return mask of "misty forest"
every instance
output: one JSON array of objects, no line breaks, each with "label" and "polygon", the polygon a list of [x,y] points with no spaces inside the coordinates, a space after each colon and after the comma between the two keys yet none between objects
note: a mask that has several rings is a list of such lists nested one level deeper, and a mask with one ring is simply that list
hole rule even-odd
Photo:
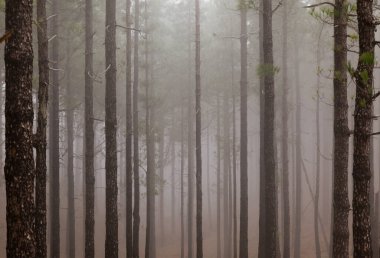
[{"label": "misty forest", "polygon": [[323,258],[380,258],[380,34],[380,2],[373,0],[62,0],[0,0],[0,258],[116,258],[120,257],[133,258]]}]

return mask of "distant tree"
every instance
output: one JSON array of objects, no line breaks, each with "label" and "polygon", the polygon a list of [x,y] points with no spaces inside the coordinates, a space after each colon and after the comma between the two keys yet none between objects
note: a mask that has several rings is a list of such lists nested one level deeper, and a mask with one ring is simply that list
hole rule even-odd
[{"label": "distant tree", "polygon": [[35,196],[36,208],[35,221],[36,243],[36,257],[47,258],[47,245],[46,232],[47,228],[46,207],[46,181],[47,177],[46,156],[46,148],[47,144],[46,139],[47,112],[48,98],[49,76],[48,44],[46,8],[46,0],[37,0],[37,21],[39,25],[37,30],[38,44],[38,56],[39,78],[38,100],[39,104],[38,110],[36,140],[34,144],[36,149],[36,183]]},{"label": "distant tree", "polygon": [[348,196],[348,161],[349,139],[348,116],[347,89],[347,24],[348,20],[347,7],[347,0],[336,0],[334,10],[334,70],[335,68],[334,77],[334,168],[333,191],[333,257],[348,257],[349,253],[349,238],[348,219],[350,207]]},{"label": "distant tree", "polygon": [[353,179],[353,235],[354,257],[372,257],[371,235],[370,212],[370,182],[371,178],[370,159],[370,142],[372,131],[372,106],[374,98],[373,79],[373,72],[375,60],[374,54],[375,38],[375,23],[373,15],[373,0],[357,0],[357,12],[359,43],[359,58],[357,68],[354,73],[356,84],[356,91],[354,120],[355,124],[354,133]]},{"label": "distant tree", "polygon": [[217,129],[216,138],[217,160],[217,167],[216,171],[217,175],[217,212],[216,210],[217,218],[217,258],[221,258],[221,143],[220,145],[221,138],[220,111],[220,96],[221,95],[217,94]]},{"label": "distant tree", "polygon": [[106,162],[105,166],[106,172],[106,229],[105,252],[105,257],[114,258],[118,257],[118,219],[117,196],[118,191],[117,180],[117,166],[116,133],[117,128],[116,109],[116,42],[115,38],[116,34],[116,0],[106,0],[106,7],[105,40],[105,53],[106,75],[105,108],[105,128],[106,150]]},{"label": "distant tree", "polygon": [[59,86],[60,80],[59,76],[60,72],[60,59],[59,55],[60,47],[60,41],[58,36],[59,32],[59,0],[52,0],[52,7],[51,30],[51,35],[55,35],[52,41],[51,58],[50,57],[52,67],[51,72],[51,86],[49,106],[49,175],[50,187],[49,191],[50,203],[49,209],[50,209],[50,258],[60,258],[60,182],[59,177],[60,173],[59,146]]},{"label": "distant tree", "polygon": [[181,169],[181,198],[181,219],[181,258],[185,257],[185,234],[184,216],[185,218],[184,207],[184,179],[185,153],[185,137],[184,133],[185,129],[184,123],[185,125],[184,118],[184,108],[182,104],[181,106]]},{"label": "distant tree", "polygon": [[33,153],[33,111],[32,90],[33,68],[32,25],[33,5],[33,1],[29,0],[6,0],[5,11],[6,15],[5,22],[5,29],[10,35],[5,45],[4,57],[5,65],[6,98],[5,107],[6,160],[4,169],[6,184],[6,197],[7,205],[6,212],[7,234],[7,244],[6,251],[7,257],[35,257],[36,251],[34,225],[35,212],[34,197],[34,179],[35,175]]},{"label": "distant tree", "polygon": [[241,118],[240,133],[240,178],[241,182],[240,184],[241,188],[240,201],[240,237],[239,258],[248,258],[248,171],[247,148],[248,144],[247,129],[247,96],[248,92],[247,63],[247,41],[248,37],[247,26],[247,11],[248,7],[245,0],[240,0],[240,6],[241,32],[240,39],[241,47],[240,51],[241,57],[241,64],[240,93],[241,101],[240,114]]}]

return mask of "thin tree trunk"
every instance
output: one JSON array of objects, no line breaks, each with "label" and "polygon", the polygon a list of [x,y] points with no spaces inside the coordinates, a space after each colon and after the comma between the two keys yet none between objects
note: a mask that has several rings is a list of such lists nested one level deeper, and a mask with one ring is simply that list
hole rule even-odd
[{"label": "thin tree trunk", "polygon": [[370,142],[372,130],[372,113],[373,91],[373,78],[375,35],[375,28],[373,14],[373,0],[357,0],[357,12],[359,35],[359,59],[357,69],[355,72],[356,86],[355,111],[354,119],[355,123],[354,136],[353,178],[353,235],[354,257],[372,257],[370,211],[370,181],[371,177],[370,160]]},{"label": "thin tree trunk", "polygon": [[19,1],[7,0],[5,10],[6,15],[5,22],[7,32],[12,33],[11,37],[7,40],[4,53],[5,69],[6,97],[5,108],[6,130],[6,160],[4,169],[6,181],[6,199],[7,203],[6,212],[7,234],[7,244],[6,251],[7,257],[35,257],[35,251],[34,216],[35,212],[34,199],[34,178],[33,139],[33,105],[32,96],[33,62],[32,31],[32,24],[33,4],[31,0],[23,0]]},{"label": "thin tree trunk", "polygon": [[233,258],[237,258],[238,254],[237,249],[237,167],[236,146],[236,104],[235,93],[233,90],[233,118],[232,116],[233,122],[233,136],[232,134],[233,139],[232,143],[233,161]]},{"label": "thin tree trunk", "polygon": [[134,26],[136,29],[134,33],[134,68],[133,91],[133,162],[134,184],[134,199],[133,222],[133,257],[139,257],[139,238],[140,216],[140,192],[139,163],[139,128],[138,105],[139,97],[138,93],[139,83],[139,34],[138,30],[140,27],[140,4],[139,0],[135,0]]},{"label": "thin tree trunk", "polygon": [[184,231],[184,215],[185,217],[184,210],[184,165],[185,161],[184,136],[184,108],[182,104],[181,106],[181,217],[180,215],[181,223],[181,258],[185,258],[185,248],[184,244],[185,240]]},{"label": "thin tree trunk", "polygon": [[347,0],[335,0],[334,33],[334,63],[335,67],[334,88],[334,167],[333,190],[333,257],[348,257],[349,253],[349,238],[348,219],[350,206],[348,198],[348,158],[349,140],[348,117],[347,88],[347,15],[346,7]]},{"label": "thin tree trunk", "polygon": [[239,250],[240,258],[248,258],[248,174],[247,145],[248,147],[247,126],[247,88],[248,84],[247,79],[247,40],[248,36],[247,31],[247,7],[244,3],[240,8],[241,24],[241,35],[240,39],[241,45],[241,77],[240,82],[241,106],[240,110],[241,114],[241,129],[240,149],[241,147],[240,156],[240,167],[241,173],[240,178],[241,182],[240,211],[240,245]]},{"label": "thin tree trunk", "polygon": [[217,159],[217,208],[217,258],[221,258],[221,196],[220,192],[221,184],[221,146],[220,142],[221,138],[220,121],[220,97],[218,93],[217,95],[217,133],[216,137]]},{"label": "thin tree trunk", "polygon": [[105,121],[106,155],[106,162],[105,166],[106,170],[106,229],[105,252],[105,257],[114,258],[118,257],[118,220],[117,197],[118,190],[117,181],[117,161],[116,138],[117,123],[116,114],[116,43],[115,39],[116,33],[116,0],[106,0],[106,20],[105,43],[106,81],[105,106]]},{"label": "thin tree trunk", "polygon": [[[133,223],[132,218],[133,214],[132,191],[133,184],[132,179],[132,137],[133,133],[132,128],[132,47],[131,30],[127,30],[126,49],[127,47],[126,56],[126,60],[127,64],[126,71],[126,160],[125,164],[126,174],[126,248],[127,258],[133,258]],[[126,16],[127,27],[131,27],[131,0],[127,0],[126,5],[127,5]]]},{"label": "thin tree trunk", "polygon": [[[46,214],[47,210],[46,205],[46,181],[47,177],[46,154],[46,148],[47,144],[46,139],[47,112],[49,79],[48,46],[46,10],[46,0],[37,0],[37,20],[39,25],[38,30],[38,55],[39,77],[38,104],[37,132],[36,134],[37,144],[35,144],[36,152],[36,173],[35,198],[36,210],[35,219],[36,257],[47,258],[47,245],[46,241],[47,221]],[[2,137],[2,132],[0,132],[0,137]],[[0,117],[2,120],[2,114]]]},{"label": "thin tree trunk", "polygon": [[52,4],[52,13],[57,16],[52,18],[51,30],[52,34],[56,36],[52,43],[52,64],[53,70],[50,72],[52,77],[50,102],[49,109],[49,175],[50,187],[49,191],[50,201],[50,258],[60,258],[60,193],[59,172],[60,168],[59,155],[59,40],[57,36],[58,34],[58,0],[54,0]]},{"label": "thin tree trunk", "polygon": [[[74,95],[71,83],[71,50],[70,43],[68,40],[67,47],[66,74],[66,116],[67,150],[67,179],[68,195],[67,224],[67,256],[71,258],[75,258],[75,210],[74,187],[74,122],[74,113],[72,100]],[[66,33],[69,40],[70,38],[70,33]]]},{"label": "thin tree trunk", "polygon": [[84,163],[85,179],[85,258],[94,258],[95,254],[94,239],[94,223],[95,225],[94,212],[95,177],[94,170],[94,124],[93,115],[94,117],[93,108],[93,82],[92,78],[93,74],[93,13],[92,0],[86,0],[85,21],[86,25],[85,34],[85,126],[84,131],[85,159]]},{"label": "thin tree trunk", "polygon": [[[211,204],[211,198],[210,173],[210,131],[209,133],[210,128],[209,127],[211,126],[207,126],[206,134],[207,134],[207,156],[207,198],[208,208],[209,222],[209,226],[211,230],[213,227],[212,207]],[[209,114],[208,117],[209,119]]]},{"label": "thin tree trunk", "polygon": [[173,112],[172,115],[172,128],[171,157],[171,169],[172,171],[171,180],[171,227],[172,234],[176,233],[175,232],[176,226],[175,220],[176,221],[175,215],[176,205],[176,198],[175,194],[176,178],[175,176],[176,168],[175,164],[176,160],[176,150],[175,145],[174,130],[175,112]]},{"label": "thin tree trunk", "polygon": [[165,202],[165,185],[164,164],[164,154],[165,150],[164,133],[164,126],[162,122],[160,122],[158,130],[159,130],[158,135],[158,164],[160,181],[159,184],[159,205],[160,233],[160,243],[163,244],[165,243],[165,225],[164,221],[165,215],[165,208],[164,210]]},{"label": "thin tree trunk", "polygon": [[282,58],[282,80],[283,84],[282,91],[282,152],[281,150],[282,158],[282,167],[283,171],[282,175],[283,193],[282,192],[283,200],[283,258],[290,258],[290,227],[291,229],[290,220],[290,213],[289,190],[289,161],[288,154],[289,150],[288,143],[288,95],[289,88],[288,83],[288,31],[287,27],[288,23],[288,1],[286,0],[283,3],[283,16],[282,23],[283,27]]}]

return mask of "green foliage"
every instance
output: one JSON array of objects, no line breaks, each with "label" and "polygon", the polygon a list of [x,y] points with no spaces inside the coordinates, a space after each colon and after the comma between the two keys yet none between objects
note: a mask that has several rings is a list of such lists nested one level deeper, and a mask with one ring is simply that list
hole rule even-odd
[{"label": "green foliage", "polygon": [[364,52],[359,58],[360,61],[367,65],[373,65],[374,63],[374,56],[373,52]]},{"label": "green foliage", "polygon": [[360,99],[358,103],[360,108],[365,108],[366,106],[366,100],[364,99]]},{"label": "green foliage", "polygon": [[274,66],[269,64],[262,64],[258,66],[257,70],[257,74],[259,77],[263,77],[271,75],[275,75],[276,74],[280,71],[279,67]]},{"label": "green foliage", "polygon": [[351,62],[348,62],[347,67],[347,69],[351,77],[354,77],[355,72],[355,68],[352,66]]},{"label": "green foliage", "polygon": [[369,71],[365,70],[359,73],[360,77],[364,84],[368,84],[369,78],[368,72]]}]

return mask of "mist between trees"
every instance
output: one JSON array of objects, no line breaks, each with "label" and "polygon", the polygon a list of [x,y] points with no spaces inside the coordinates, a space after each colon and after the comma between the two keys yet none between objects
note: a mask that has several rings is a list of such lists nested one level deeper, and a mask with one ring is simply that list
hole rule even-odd
[{"label": "mist between trees", "polygon": [[0,0],[0,42],[1,46],[0,81],[0,257],[17,258],[101,257],[190,258],[238,258],[380,257],[380,164],[379,125],[378,46],[376,27],[380,24],[379,4],[371,0],[335,0],[331,1],[307,0],[68,0]]}]

